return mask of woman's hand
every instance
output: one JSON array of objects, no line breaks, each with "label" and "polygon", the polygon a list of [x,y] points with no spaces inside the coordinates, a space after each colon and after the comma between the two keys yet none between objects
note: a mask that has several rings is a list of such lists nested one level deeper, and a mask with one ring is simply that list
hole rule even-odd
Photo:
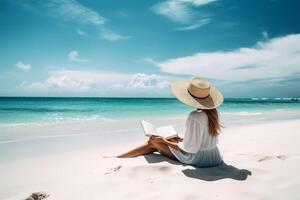
[{"label": "woman's hand", "polygon": [[149,138],[155,142],[160,143],[165,143],[165,139],[163,137],[159,136],[151,136],[151,138]]},{"label": "woman's hand", "polygon": [[184,140],[178,136],[179,137],[176,137],[168,139],[168,141],[174,142],[179,143],[177,142],[181,142]]}]

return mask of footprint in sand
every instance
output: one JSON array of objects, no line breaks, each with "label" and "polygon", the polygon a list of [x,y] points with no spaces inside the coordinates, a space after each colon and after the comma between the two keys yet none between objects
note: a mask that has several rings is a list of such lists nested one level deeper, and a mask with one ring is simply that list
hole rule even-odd
[{"label": "footprint in sand", "polygon": [[279,155],[275,157],[273,156],[265,156],[259,159],[258,162],[266,161],[272,159],[277,159],[275,158],[282,160],[284,160],[288,157],[285,155]]},{"label": "footprint in sand", "polygon": [[271,156],[264,156],[257,161],[260,162],[266,161],[274,158]]},{"label": "footprint in sand", "polygon": [[268,155],[261,155],[259,154],[251,155],[239,153],[239,154],[236,155],[245,156],[250,156],[256,158],[254,159],[258,159],[257,162],[261,162],[270,160],[275,159],[285,160],[289,157],[285,155],[270,156]]},{"label": "footprint in sand", "polygon": [[280,155],[276,156],[276,157],[281,160],[284,160],[288,157],[285,155]]},{"label": "footprint in sand", "polygon": [[149,178],[145,180],[147,181],[146,182],[150,184],[153,184],[155,179],[153,178]]},{"label": "footprint in sand", "polygon": [[50,195],[44,192],[34,192],[36,193],[32,193],[30,197],[29,197],[24,200],[42,200],[48,198]]},{"label": "footprint in sand", "polygon": [[172,169],[170,167],[166,166],[137,166],[133,168],[133,171],[137,173],[141,172],[142,173],[148,173],[146,172],[153,173],[163,173],[168,172]]},{"label": "footprint in sand", "polygon": [[160,168],[159,166],[159,171],[169,171],[171,169],[167,166],[161,166]]},{"label": "footprint in sand", "polygon": [[122,166],[120,164],[119,166],[112,168],[108,169],[110,170],[106,172],[105,175],[106,175],[116,172],[121,169]]}]

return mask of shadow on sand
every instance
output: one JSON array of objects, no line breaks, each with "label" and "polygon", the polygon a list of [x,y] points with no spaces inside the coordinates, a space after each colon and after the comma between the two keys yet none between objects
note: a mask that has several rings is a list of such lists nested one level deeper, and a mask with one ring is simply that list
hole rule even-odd
[{"label": "shadow on sand", "polygon": [[[202,180],[207,181],[214,181],[229,178],[242,181],[247,179],[248,175],[251,175],[251,171],[250,171],[246,169],[239,169],[231,165],[228,165],[224,162],[219,165],[214,167],[202,168],[198,168],[194,167],[191,169],[186,169],[182,170],[183,174],[188,177]],[[150,154],[144,156],[147,162],[151,164],[152,163],[154,163],[167,162],[174,165],[178,165],[187,166],[187,165],[181,163],[170,159],[166,157],[162,156],[158,154]]]}]

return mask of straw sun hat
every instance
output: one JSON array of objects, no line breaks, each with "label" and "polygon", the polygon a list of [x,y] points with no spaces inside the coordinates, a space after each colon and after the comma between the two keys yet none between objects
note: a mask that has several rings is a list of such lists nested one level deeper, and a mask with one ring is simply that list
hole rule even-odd
[{"label": "straw sun hat", "polygon": [[222,93],[221,95],[220,91],[215,88],[205,79],[198,77],[194,77],[191,81],[189,80],[181,80],[173,84],[172,89],[173,92],[177,99],[179,100],[183,103],[195,108],[204,109],[211,109],[215,108],[219,106],[223,103],[224,99]]}]

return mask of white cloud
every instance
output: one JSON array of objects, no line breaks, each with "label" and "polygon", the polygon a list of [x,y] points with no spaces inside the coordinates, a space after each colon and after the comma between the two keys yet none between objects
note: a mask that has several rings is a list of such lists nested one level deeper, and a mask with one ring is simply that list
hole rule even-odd
[{"label": "white cloud", "polygon": [[[193,30],[200,27],[210,23],[210,18],[204,17],[200,17],[196,11],[192,8],[203,6],[211,3],[216,1],[218,0],[168,0],[157,4],[152,7],[152,9],[155,13],[163,16],[174,22],[185,25],[189,25],[188,26],[179,28],[176,29],[178,30]],[[201,20],[205,20],[203,21],[201,23]]]},{"label": "white cloud", "polygon": [[172,21],[184,24],[187,23],[189,23],[192,19],[193,15],[193,11],[184,3],[180,1],[174,1],[170,0],[172,1],[166,1],[156,4],[153,8],[154,12],[163,16],[167,18]]},{"label": "white cloud", "polygon": [[211,3],[216,1],[218,0],[181,0],[179,1],[189,3],[195,6],[203,6],[203,5]]},{"label": "white cloud", "polygon": [[78,52],[73,50],[74,51],[71,51],[68,55],[68,59],[71,61],[86,62],[87,62],[89,61],[85,59],[81,59],[79,56],[79,53]]},{"label": "white cloud", "polygon": [[98,13],[95,11],[85,6],[84,6],[75,0],[45,0],[47,1],[42,1],[44,6],[50,9],[53,17],[59,17],[57,18],[63,17],[64,20],[76,21],[81,23],[94,25],[96,26],[104,24],[104,23],[106,19]]},{"label": "white cloud", "polygon": [[276,38],[261,42],[258,42],[254,47],[246,48],[241,48],[230,51],[221,51],[205,53],[203,52],[188,56],[171,59],[161,62],[157,64],[162,71],[174,74],[195,75],[203,76],[209,78],[222,80],[235,81],[247,80],[254,79],[273,78],[289,76],[293,75],[295,73],[300,73],[300,34],[294,34]]},{"label": "white cloud", "polygon": [[264,39],[268,39],[269,37],[268,38],[268,34],[265,30],[264,32],[263,30],[262,35]]},{"label": "white cloud", "polygon": [[164,76],[160,76],[155,74],[145,74],[141,73],[131,74],[121,73],[105,71],[95,71],[73,70],[69,70],[62,69],[51,72],[46,79],[42,81],[29,83],[30,82],[23,82],[18,86],[21,88],[30,89],[30,91],[40,91],[50,93],[53,91],[80,93],[84,92],[89,93],[108,95],[113,94],[124,96],[131,94],[139,95],[140,94],[147,94],[151,96],[155,94],[169,94],[170,87],[172,78]]},{"label": "white cloud", "polygon": [[143,58],[139,60],[135,61],[138,63],[142,63],[147,64],[157,65],[159,63],[157,62],[152,58],[148,57],[144,57],[146,58]]},{"label": "white cloud", "polygon": [[160,76],[155,74],[149,74],[139,73],[135,73],[137,74],[130,75],[130,76],[127,82],[121,84],[119,83],[113,85],[113,88],[120,89],[165,89],[170,88],[171,84],[170,79],[169,81],[167,77]]},{"label": "white cloud", "polygon": [[211,19],[209,18],[204,18],[206,19],[202,19],[197,22],[194,23],[194,24],[183,27],[179,27],[175,29],[179,31],[184,31],[193,30],[205,25],[211,22]]},{"label": "white cloud", "polygon": [[[44,0],[42,1],[32,1],[25,3],[22,1],[17,1],[17,5],[18,4],[27,9],[50,16],[59,20],[68,21],[81,24],[89,25],[94,27],[101,33],[107,29],[107,19],[101,15],[96,11],[88,7],[83,5],[75,0]],[[111,34],[115,31],[110,30]],[[81,34],[77,31],[78,35],[83,35]],[[107,37],[102,37],[103,39],[107,39]],[[120,39],[122,37],[118,34]]]},{"label": "white cloud", "polygon": [[31,64],[27,64],[20,62],[19,61],[16,65],[18,68],[24,71],[28,71],[31,70]]},{"label": "white cloud", "polygon": [[62,69],[55,71],[51,72],[47,79],[43,81],[38,82],[34,82],[26,85],[26,87],[33,89],[57,89],[69,91],[85,91],[99,87],[102,87],[103,85],[114,84],[115,81],[123,81],[127,79],[127,75],[116,73],[110,72],[94,71],[72,70],[68,70]]},{"label": "white cloud", "polygon": [[86,32],[83,31],[79,29],[77,29],[76,33],[81,36],[86,36],[87,35]]},{"label": "white cloud", "polygon": [[125,40],[130,38],[129,36],[125,36],[117,33],[116,32],[109,29],[103,29],[101,32],[101,36],[102,38],[107,40],[110,41],[114,41]]}]

